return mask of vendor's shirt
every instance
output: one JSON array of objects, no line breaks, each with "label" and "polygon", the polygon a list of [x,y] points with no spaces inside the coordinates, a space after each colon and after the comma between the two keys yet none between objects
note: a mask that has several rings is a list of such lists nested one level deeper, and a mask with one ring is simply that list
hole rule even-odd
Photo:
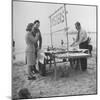
[{"label": "vendor's shirt", "polygon": [[86,41],[88,37],[87,38],[87,34],[86,31],[81,29],[78,33],[77,35],[76,42],[82,43]]}]

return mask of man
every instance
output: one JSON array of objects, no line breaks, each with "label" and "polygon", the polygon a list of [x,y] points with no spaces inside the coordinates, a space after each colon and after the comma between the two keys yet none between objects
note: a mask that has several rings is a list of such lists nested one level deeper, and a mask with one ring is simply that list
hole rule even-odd
[{"label": "man", "polygon": [[[35,20],[33,24],[33,29],[32,27],[33,32],[32,30],[33,37],[36,37],[37,34],[39,34],[38,41],[34,43],[35,47],[35,52],[36,58],[37,60],[37,53],[42,47],[42,38],[41,33],[39,29],[40,25],[40,21],[39,20]],[[37,74],[38,72],[35,65],[34,64],[33,69]]]},{"label": "man", "polygon": [[[88,49],[88,39],[86,31],[82,29],[80,22],[76,22],[75,25],[75,27],[78,33],[77,34],[76,40],[74,42],[71,46],[74,47],[78,45],[79,45],[79,48],[82,49]],[[86,71],[87,67],[87,58],[80,58],[81,67],[82,71]]]},{"label": "man", "polygon": [[33,26],[34,26],[32,30],[34,31],[32,32],[34,37],[35,37],[38,32],[39,34],[39,39],[38,40],[40,41],[36,42],[36,48],[41,49],[42,45],[42,40],[41,33],[39,29],[40,25],[40,21],[39,20],[35,20],[33,24]]},{"label": "man", "polygon": [[[36,20],[33,24],[34,28],[33,26],[33,34],[34,38],[36,34],[37,35],[39,32],[39,38],[35,45],[36,51],[36,59],[38,55],[37,54],[42,47],[42,38],[41,33],[39,29],[40,25],[40,21],[38,20]],[[43,64],[39,62],[38,61],[39,67],[39,71],[42,76],[45,76],[46,71],[45,66],[45,62],[44,60],[44,64]],[[33,66],[33,68],[35,71],[36,72],[37,72],[36,67],[37,66]]]}]

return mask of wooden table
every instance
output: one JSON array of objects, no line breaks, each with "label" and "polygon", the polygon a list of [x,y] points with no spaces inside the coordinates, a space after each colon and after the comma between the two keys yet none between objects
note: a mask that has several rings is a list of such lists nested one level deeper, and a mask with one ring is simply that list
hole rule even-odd
[{"label": "wooden table", "polygon": [[[55,64],[54,65],[55,79],[56,79],[57,72],[57,68],[56,63],[58,63],[60,62],[55,60],[58,59],[62,59],[62,61],[61,61],[62,63],[64,58],[66,61],[69,61],[69,59],[73,59],[82,58],[86,58],[91,56],[88,51],[87,49],[80,49],[77,51],[78,50],[74,51],[70,51],[62,50],[64,51],[59,50],[55,50],[45,51],[45,55],[47,56],[47,64],[50,64],[50,68],[52,63]],[[52,62],[52,61],[53,61],[54,62]]]}]

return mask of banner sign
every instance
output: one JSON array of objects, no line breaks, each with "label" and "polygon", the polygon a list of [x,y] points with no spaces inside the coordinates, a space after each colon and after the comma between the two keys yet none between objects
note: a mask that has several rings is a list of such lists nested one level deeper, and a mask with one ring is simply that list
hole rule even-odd
[{"label": "banner sign", "polygon": [[56,11],[51,17],[51,25],[52,27],[64,22],[65,18],[65,16],[64,7],[62,7]]},{"label": "banner sign", "polygon": [[65,28],[65,12],[64,7],[59,8],[57,11],[55,11],[50,17],[50,22],[52,30],[53,33],[53,31],[57,31],[57,30]]},{"label": "banner sign", "polygon": [[51,26],[55,26],[59,24],[64,22],[64,11],[62,11],[60,12],[51,18]]}]

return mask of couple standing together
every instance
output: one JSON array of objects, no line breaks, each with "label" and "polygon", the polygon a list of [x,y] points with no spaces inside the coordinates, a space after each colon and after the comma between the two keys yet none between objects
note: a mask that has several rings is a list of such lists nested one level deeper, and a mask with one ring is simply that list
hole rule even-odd
[{"label": "couple standing together", "polygon": [[36,65],[37,54],[38,50],[40,50],[42,46],[42,40],[41,33],[39,29],[40,25],[40,21],[39,20],[35,20],[33,23],[29,23],[26,29],[27,33],[26,38],[25,37],[27,46],[26,49],[26,61],[28,68],[28,78],[29,80],[34,79],[36,79],[35,75],[34,77],[35,74],[33,73],[38,73],[38,69],[37,71],[35,64]]}]

